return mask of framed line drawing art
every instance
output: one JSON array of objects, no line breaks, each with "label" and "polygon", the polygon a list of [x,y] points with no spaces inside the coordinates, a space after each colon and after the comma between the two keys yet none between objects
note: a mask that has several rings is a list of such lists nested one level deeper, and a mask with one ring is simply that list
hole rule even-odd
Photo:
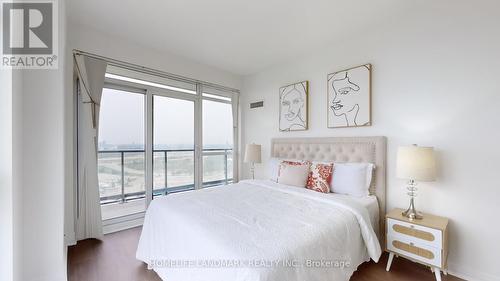
[{"label": "framed line drawing art", "polygon": [[366,64],[329,74],[327,75],[327,122],[328,128],[358,127],[371,125],[371,64]]},{"label": "framed line drawing art", "polygon": [[309,81],[303,81],[282,87],[279,90],[279,130],[283,132],[292,131],[300,131],[308,129],[308,107]]}]

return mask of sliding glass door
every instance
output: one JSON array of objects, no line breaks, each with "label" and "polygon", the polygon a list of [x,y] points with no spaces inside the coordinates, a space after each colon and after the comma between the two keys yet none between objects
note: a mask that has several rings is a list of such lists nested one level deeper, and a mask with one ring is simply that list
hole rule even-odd
[{"label": "sliding glass door", "polygon": [[151,201],[155,198],[172,193],[233,183],[234,135],[235,126],[233,120],[234,101],[231,97],[236,93],[214,91],[199,84],[177,81],[130,72],[124,75],[122,70],[108,67],[101,103],[98,144],[99,148],[98,162],[102,217],[106,225],[121,223],[140,218]]},{"label": "sliding glass door", "polygon": [[203,187],[232,183],[233,178],[233,124],[231,103],[226,100],[216,99],[203,99],[202,105],[203,109]]},{"label": "sliding glass door", "polygon": [[145,95],[137,92],[115,88],[104,88],[102,93],[99,128],[98,155],[98,168],[99,188],[103,220],[107,220],[143,212],[146,206],[145,199],[145,130],[144,124],[145,108]]},{"label": "sliding glass door", "polygon": [[190,190],[195,188],[195,136],[194,115],[195,101],[181,99],[158,95],[153,95],[153,196],[163,195],[172,192]]}]

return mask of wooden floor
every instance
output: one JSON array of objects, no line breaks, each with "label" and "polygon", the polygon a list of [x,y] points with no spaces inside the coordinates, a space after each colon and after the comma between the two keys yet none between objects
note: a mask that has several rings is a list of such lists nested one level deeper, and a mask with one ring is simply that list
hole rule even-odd
[{"label": "wooden floor", "polygon": [[[136,228],[124,231],[106,235],[103,242],[91,239],[79,242],[76,246],[70,246],[68,254],[68,281],[149,281],[162,280],[152,271],[147,269],[145,264],[135,259],[135,253],[141,229],[142,228]],[[384,254],[379,263],[375,263],[371,262],[362,264],[354,274],[350,281],[431,281],[435,280],[434,274],[428,268],[408,261],[402,258],[395,258],[390,272],[385,272],[385,267],[387,259],[387,254]],[[443,281],[461,281],[461,279],[449,275],[443,277]]]}]

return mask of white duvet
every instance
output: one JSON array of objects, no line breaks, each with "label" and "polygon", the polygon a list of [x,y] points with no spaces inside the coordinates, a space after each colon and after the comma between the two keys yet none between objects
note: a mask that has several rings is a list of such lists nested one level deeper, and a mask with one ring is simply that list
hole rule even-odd
[{"label": "white duvet", "polygon": [[163,280],[180,281],[307,281],[348,280],[359,264],[371,258],[377,262],[381,254],[381,248],[371,224],[368,212],[366,208],[350,200],[342,200],[333,196],[305,189],[277,184],[270,181],[261,181],[253,180],[231,185],[167,195],[152,201],[146,213],[144,224],[136,255],[138,259],[147,263]]}]

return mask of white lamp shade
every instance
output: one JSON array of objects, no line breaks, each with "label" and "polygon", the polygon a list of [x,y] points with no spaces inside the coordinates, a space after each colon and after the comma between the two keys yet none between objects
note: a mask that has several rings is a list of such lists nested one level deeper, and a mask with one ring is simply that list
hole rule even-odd
[{"label": "white lamp shade", "polygon": [[247,163],[261,163],[261,145],[255,144],[247,144],[246,147],[245,151],[245,155],[244,162]]},{"label": "white lamp shade", "polygon": [[401,179],[405,179],[421,181],[434,181],[436,178],[436,162],[433,147],[421,147],[414,145],[410,146],[403,146],[398,148],[397,159],[397,177]]}]

